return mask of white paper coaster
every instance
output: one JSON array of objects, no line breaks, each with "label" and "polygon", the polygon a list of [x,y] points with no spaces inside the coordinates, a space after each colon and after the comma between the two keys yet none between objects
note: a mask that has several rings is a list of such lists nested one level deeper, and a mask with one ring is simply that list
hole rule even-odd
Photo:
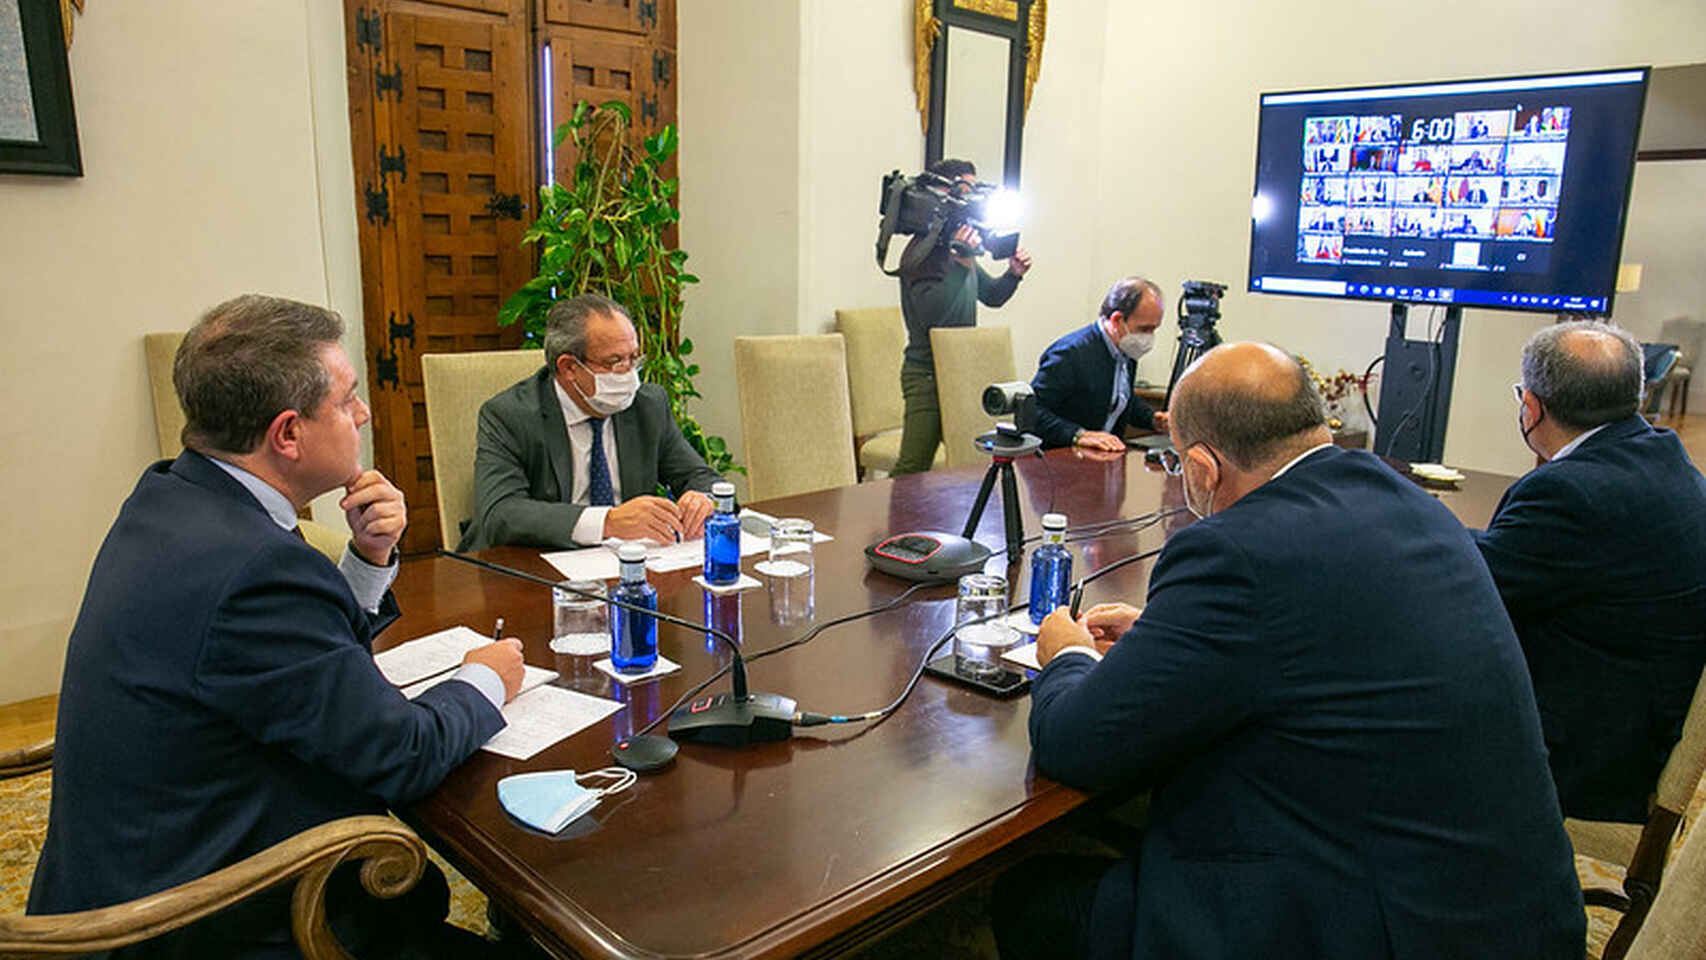
[{"label": "white paper coaster", "polygon": [[680,665],[660,655],[652,669],[644,673],[623,673],[616,668],[610,658],[605,658],[595,662],[594,666],[617,682],[626,685],[642,682],[680,671]]},{"label": "white paper coaster", "polygon": [[710,592],[719,595],[724,595],[763,586],[759,581],[743,573],[735,583],[726,585],[713,585],[707,582],[702,575],[696,575],[692,577],[693,582]]}]

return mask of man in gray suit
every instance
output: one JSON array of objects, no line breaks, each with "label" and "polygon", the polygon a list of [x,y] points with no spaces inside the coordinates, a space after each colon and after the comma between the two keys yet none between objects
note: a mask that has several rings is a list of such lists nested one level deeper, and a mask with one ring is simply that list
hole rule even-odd
[{"label": "man in gray suit", "polygon": [[[671,416],[667,396],[660,386],[639,383],[640,347],[634,327],[624,307],[597,294],[584,294],[554,305],[548,316],[544,344],[546,366],[489,400],[480,409],[475,466],[474,515],[459,547],[466,551],[507,544],[557,547],[595,545],[610,537],[668,542],[698,537],[714,505],[705,492],[721,477],[694,451]],[[660,483],[668,487],[674,501],[654,494]]]}]

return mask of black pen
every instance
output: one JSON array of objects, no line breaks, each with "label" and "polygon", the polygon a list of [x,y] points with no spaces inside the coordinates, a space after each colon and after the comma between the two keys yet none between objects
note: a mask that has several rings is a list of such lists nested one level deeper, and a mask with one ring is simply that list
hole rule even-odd
[{"label": "black pen", "polygon": [[1069,616],[1075,621],[1078,619],[1084,592],[1084,586],[1080,583],[1071,593],[1069,608]]},{"label": "black pen", "polygon": [[501,641],[503,635],[504,621],[503,617],[497,617],[494,629],[493,642]]}]

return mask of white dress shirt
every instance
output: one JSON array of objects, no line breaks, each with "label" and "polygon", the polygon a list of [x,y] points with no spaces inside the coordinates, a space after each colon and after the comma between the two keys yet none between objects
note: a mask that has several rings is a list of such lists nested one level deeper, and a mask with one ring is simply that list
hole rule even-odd
[{"label": "white dress shirt", "polygon": [[1563,458],[1571,453],[1590,437],[1610,424],[1601,424],[1601,425],[1588,430],[1577,436],[1557,451],[1549,460],[1555,460]]},{"label": "white dress shirt", "polygon": [[[586,503],[590,484],[590,447],[592,440],[591,414],[587,413],[563,388],[560,382],[553,378],[553,384],[566,426],[570,446],[573,480],[568,503]],[[571,534],[576,542],[585,545],[597,545],[603,541],[605,520],[611,508],[606,506],[587,506],[582,511]],[[605,417],[602,424],[602,444],[611,479],[614,500],[617,504],[623,501],[616,445],[612,418]]]},{"label": "white dress shirt", "polygon": [[[377,613],[381,601],[397,575],[399,566],[395,559],[386,567],[378,567],[368,563],[347,544],[338,566],[359,604],[370,614]],[[239,467],[219,459],[210,457],[212,461],[236,480],[261,504],[271,520],[286,531],[296,531],[298,519],[295,509],[286,496],[262,479]],[[482,664],[469,663],[461,666],[450,679],[468,682],[496,707],[502,709],[505,697],[503,679],[492,669]]]}]

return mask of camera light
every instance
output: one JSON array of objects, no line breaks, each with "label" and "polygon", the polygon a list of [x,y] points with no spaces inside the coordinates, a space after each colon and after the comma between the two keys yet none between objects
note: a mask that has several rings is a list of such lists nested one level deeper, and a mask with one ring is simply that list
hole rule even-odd
[{"label": "camera light", "polygon": [[1254,221],[1259,224],[1266,220],[1272,212],[1273,206],[1271,198],[1267,195],[1258,193],[1253,197],[1252,206],[1252,216]]},{"label": "camera light", "polygon": [[1018,228],[1023,206],[1022,199],[1018,192],[999,188],[988,197],[986,212],[986,226],[997,232],[1009,232]]}]

